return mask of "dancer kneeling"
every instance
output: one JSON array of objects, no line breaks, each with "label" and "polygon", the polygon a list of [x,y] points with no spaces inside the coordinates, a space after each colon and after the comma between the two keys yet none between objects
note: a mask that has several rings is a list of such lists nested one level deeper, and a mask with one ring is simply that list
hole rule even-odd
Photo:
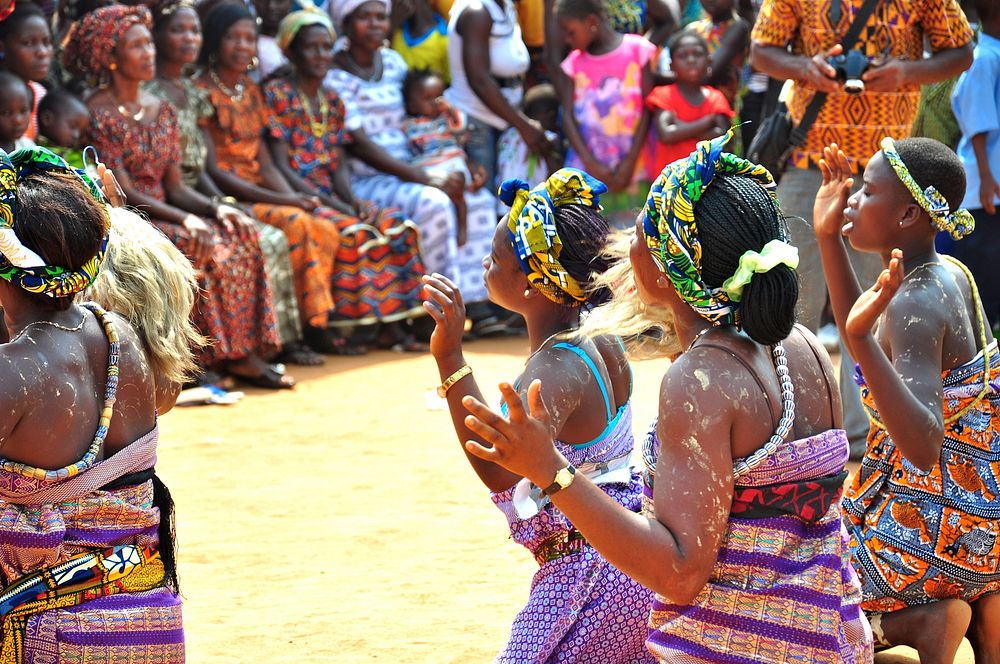
[{"label": "dancer kneeling", "polygon": [[0,381],[5,417],[0,424],[0,532],[6,545],[0,550],[2,639],[0,657],[4,661],[184,662],[184,639],[173,553],[173,508],[169,494],[154,472],[157,445],[156,388],[139,339],[127,322],[95,305],[76,305],[73,296],[91,284],[99,271],[108,241],[108,213],[100,189],[81,171],[72,170],[61,158],[40,147],[0,155],[0,302],[12,341],[0,347]]},{"label": "dancer kneeling", "polygon": [[[917,648],[922,663],[952,662],[967,630],[978,662],[1000,662],[1000,509],[996,506],[1000,488],[1000,358],[971,274],[960,262],[935,253],[935,234],[944,230],[957,240],[972,232],[975,220],[960,206],[965,190],[965,172],[951,149],[931,139],[883,140],[881,150],[866,164],[863,189],[849,198],[852,170],[836,144],[827,147],[822,165],[824,182],[815,202],[816,233],[838,328],[859,368],[855,375],[871,423],[865,457],[844,502],[845,519],[850,527],[853,562],[863,582],[864,604],[879,645],[904,644]],[[858,250],[880,254],[886,267],[875,285],[863,293],[846,257],[842,235]]]},{"label": "dancer kneeling", "polygon": [[[625,511],[638,511],[641,503],[641,479],[628,462],[634,446],[630,405],[631,372],[619,340],[615,337],[583,338],[574,333],[582,308],[605,300],[607,291],[591,289],[592,274],[608,267],[601,255],[610,227],[599,211],[599,198],[606,186],[577,169],[561,169],[530,193],[525,182],[511,179],[502,185],[500,196],[512,209],[496,228],[489,257],[484,260],[486,288],[491,302],[525,316],[532,352],[515,384],[524,388],[540,379],[545,383],[545,398],[554,406],[550,424],[559,450],[596,484],[603,499]],[[598,662],[630,664],[651,659],[644,653],[645,619],[650,593],[613,567],[593,549],[575,522],[551,503],[551,476],[543,484],[467,452],[470,463],[508,520],[513,539],[530,550],[541,567],[533,579],[528,605],[515,617],[509,640],[496,662]],[[451,281],[437,274],[425,277],[425,307],[437,324],[430,341],[453,420],[460,441],[483,440],[467,427],[463,398],[483,398],[461,351],[466,309],[461,294]]]},{"label": "dancer kneeling", "polygon": [[[828,356],[810,333],[794,324],[797,252],[790,245],[767,170],[722,151],[732,133],[700,145],[690,158],[669,164],[653,185],[630,246],[630,264],[617,266],[615,299],[607,306],[630,314],[634,329],[644,329],[643,317],[674,334],[684,350],[669,367],[659,393],[659,418],[646,442],[654,516],[650,518],[620,508],[584,475],[566,476],[573,460],[553,445],[552,423],[562,406],[545,391],[557,386],[538,379],[527,388],[527,412],[520,396],[507,385],[501,386],[510,416],[491,411],[476,398],[465,398],[470,430],[487,444],[467,442],[467,452],[545,487],[555,482],[565,488],[551,495],[556,506],[607,561],[656,592],[650,617],[649,651],[663,662],[871,662],[871,635],[860,609],[860,586],[846,559],[846,534],[840,518],[840,498],[849,444],[840,422],[840,401]],[[611,327],[625,331],[626,327],[604,319]]]}]

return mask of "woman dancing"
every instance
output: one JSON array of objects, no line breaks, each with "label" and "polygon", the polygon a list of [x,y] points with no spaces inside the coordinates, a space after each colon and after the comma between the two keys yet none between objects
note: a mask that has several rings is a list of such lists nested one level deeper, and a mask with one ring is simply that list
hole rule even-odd
[{"label": "woman dancing", "polygon": [[[631,241],[628,266],[616,278],[615,305],[634,317],[638,305],[665,315],[646,321],[671,328],[684,351],[670,364],[659,393],[659,418],[645,443],[654,515],[638,515],[615,504],[588,478],[572,471],[574,461],[553,444],[552,424],[562,408],[543,377],[527,387],[527,410],[511,385],[500,385],[510,416],[491,411],[476,395],[465,398],[469,429],[478,439],[465,444],[473,458],[500,466],[541,486],[558,486],[551,498],[587,541],[612,564],[657,593],[652,605],[648,649],[663,662],[871,662],[872,638],[859,606],[860,585],[848,562],[846,533],[840,519],[840,500],[849,444],[840,424],[839,396],[828,357],[811,334],[794,325],[797,252],[790,246],[774,193],[774,183],[767,170],[723,151],[733,133],[701,144],[689,158],[669,165],[653,185]],[[611,316],[610,325],[625,328]]]},{"label": "woman dancing", "polygon": [[71,170],[61,158],[40,147],[0,156],[0,300],[11,342],[0,346],[0,374],[5,417],[0,427],[0,530],[6,543],[0,552],[2,641],[0,652],[5,661],[184,662],[184,638],[173,552],[173,513],[169,493],[153,471],[157,448],[156,387],[138,336],[124,320],[92,304],[74,304],[74,295],[90,285],[100,270],[108,240],[108,212],[99,188],[81,171]]},{"label": "woman dancing", "polygon": [[[494,233],[490,255],[484,259],[486,289],[492,302],[525,316],[532,351],[515,385],[526,387],[542,379],[555,415],[549,420],[559,450],[596,484],[603,500],[633,513],[641,507],[641,479],[629,466],[633,443],[630,405],[631,373],[620,342],[614,337],[587,339],[575,334],[582,309],[603,301],[608,291],[592,288],[592,273],[608,267],[600,253],[610,230],[599,210],[599,198],[607,187],[580,171],[563,168],[530,192],[523,181],[509,179],[501,188],[501,199],[512,207]],[[573,519],[562,513],[551,501],[556,485],[534,483],[523,475],[467,452],[469,461],[508,520],[513,539],[530,550],[541,567],[534,577],[528,604],[515,618],[509,640],[496,662],[641,662],[650,658],[642,651],[649,592],[613,567],[587,543]],[[437,323],[430,344],[443,382],[438,393],[446,397],[460,443],[478,437],[467,425],[463,399],[483,397],[462,354],[465,309],[462,295],[452,281],[436,273],[425,278],[425,307]]]}]

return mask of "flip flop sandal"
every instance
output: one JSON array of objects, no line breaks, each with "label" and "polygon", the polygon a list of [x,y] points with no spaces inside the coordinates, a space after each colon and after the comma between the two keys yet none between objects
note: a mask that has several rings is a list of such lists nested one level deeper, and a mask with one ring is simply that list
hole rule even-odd
[{"label": "flip flop sandal", "polygon": [[300,366],[322,366],[326,361],[323,356],[304,344],[297,343],[288,345],[278,356],[277,360],[285,363]]},{"label": "flip flop sandal", "polygon": [[429,352],[429,345],[419,341],[411,336],[407,336],[407,337],[391,346],[389,350],[399,353],[425,353]]},{"label": "flip flop sandal", "polygon": [[276,370],[274,366],[269,366],[260,373],[254,376],[249,376],[237,374],[231,374],[237,381],[252,386],[267,389],[277,390],[294,388],[296,382],[291,377],[285,376],[283,372]]}]

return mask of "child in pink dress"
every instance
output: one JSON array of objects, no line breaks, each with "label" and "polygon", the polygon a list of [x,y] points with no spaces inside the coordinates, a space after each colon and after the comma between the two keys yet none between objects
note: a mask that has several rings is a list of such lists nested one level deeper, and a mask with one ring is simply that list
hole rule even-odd
[{"label": "child in pink dress", "polygon": [[634,202],[641,201],[639,182],[645,179],[650,116],[643,104],[652,87],[651,61],[656,53],[656,47],[640,35],[620,35],[612,29],[603,3],[599,0],[556,0],[555,16],[567,41],[573,50],[561,64],[564,76],[558,84],[566,113],[564,127],[571,149],[567,157],[567,166],[585,170],[608,185],[611,193],[604,197],[605,213],[614,223],[635,218]]}]

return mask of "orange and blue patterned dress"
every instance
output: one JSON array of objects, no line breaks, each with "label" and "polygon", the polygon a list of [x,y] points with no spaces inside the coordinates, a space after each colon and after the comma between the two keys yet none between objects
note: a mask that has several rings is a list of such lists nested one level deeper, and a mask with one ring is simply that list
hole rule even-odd
[{"label": "orange and blue patterned dress", "polygon": [[[945,434],[939,462],[928,472],[921,471],[907,461],[880,424],[873,398],[859,370],[855,371],[865,406],[872,418],[866,455],[844,502],[845,519],[851,531],[853,562],[862,580],[865,611],[886,612],[954,597],[971,602],[986,594],[1000,592],[1000,388],[1000,356],[996,341],[966,364],[943,372]],[[960,417],[947,424],[948,418],[964,410]]]}]

